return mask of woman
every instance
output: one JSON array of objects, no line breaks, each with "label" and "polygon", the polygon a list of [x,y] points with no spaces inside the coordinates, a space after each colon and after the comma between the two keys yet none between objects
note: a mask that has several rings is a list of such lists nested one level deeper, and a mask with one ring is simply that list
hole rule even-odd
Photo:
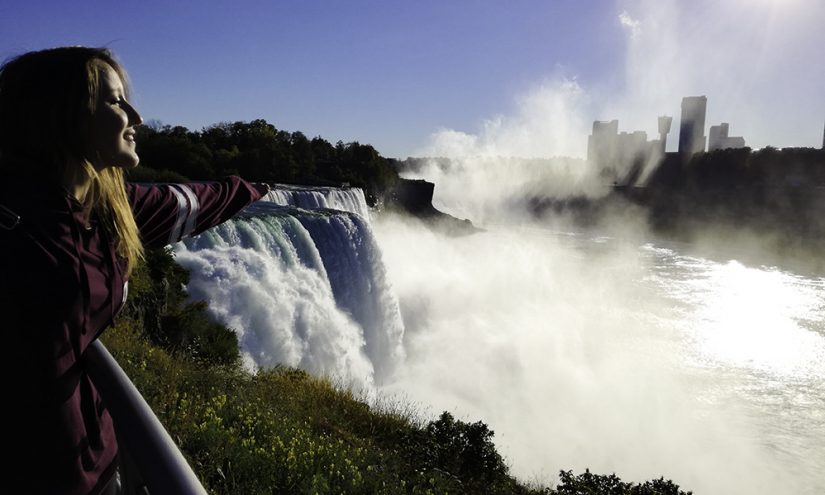
[{"label": "woman", "polygon": [[7,493],[12,486],[21,493],[101,494],[113,481],[118,453],[112,419],[85,370],[83,356],[87,347],[113,320],[125,301],[129,276],[146,247],[160,247],[223,222],[267,192],[268,187],[231,178],[222,183],[149,186],[125,185],[123,171],[139,164],[135,148],[135,129],[143,120],[128,102],[125,71],[106,48],[67,47],[27,53],[5,63],[0,70],[0,322],[5,350],[0,371],[5,379],[3,413],[7,433],[0,437],[11,461],[0,464],[0,492]]}]

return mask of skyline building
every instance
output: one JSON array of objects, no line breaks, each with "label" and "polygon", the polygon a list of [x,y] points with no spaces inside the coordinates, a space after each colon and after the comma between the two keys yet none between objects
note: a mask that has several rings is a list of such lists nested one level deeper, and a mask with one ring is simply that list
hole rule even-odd
[{"label": "skyline building", "polygon": [[[667,153],[667,138],[672,126],[673,116],[658,116],[659,139],[648,140],[646,131],[619,132],[618,119],[599,121],[593,121],[592,132],[588,137],[587,152],[587,161],[600,169],[600,175],[604,178],[614,178],[614,184],[623,185],[633,185],[646,171],[672,153]],[[729,136],[730,124],[726,122],[711,126],[708,130],[708,135],[704,136],[707,107],[707,96],[685,96],[681,103],[681,115],[678,154],[682,156],[682,160],[689,160],[691,155],[699,152],[729,149],[741,149],[747,147],[745,138],[741,136]],[[825,152],[825,125],[823,131],[822,148]]]},{"label": "skyline building", "polygon": [[706,137],[704,131],[706,115],[707,97],[703,96],[695,96],[683,97],[681,105],[681,114],[679,143],[678,152],[685,154],[693,154],[705,150]]},{"label": "skyline building", "polygon": [[666,151],[667,140],[667,136],[671,130],[672,118],[671,116],[658,116],[658,128],[660,139],[659,138],[662,154]]},{"label": "skyline building", "polygon": [[616,153],[616,148],[618,140],[618,120],[614,120],[608,121],[593,121],[592,133],[588,138],[588,145],[587,158],[588,162],[604,167],[612,160]]},{"label": "skyline building", "polygon": [[664,147],[672,118],[668,116],[660,116],[658,121],[659,127],[660,139],[648,141],[648,134],[644,131],[618,132],[618,120],[604,121],[593,121],[592,133],[588,138],[588,148],[587,161],[598,168],[602,177],[619,182],[634,183],[642,174],[651,159],[657,160],[664,156],[665,151]]},{"label": "skyline building", "polygon": [[716,126],[711,126],[709,130],[708,145],[707,151],[735,148],[743,148],[746,146],[744,137],[733,137],[729,136],[729,123],[723,123]]}]

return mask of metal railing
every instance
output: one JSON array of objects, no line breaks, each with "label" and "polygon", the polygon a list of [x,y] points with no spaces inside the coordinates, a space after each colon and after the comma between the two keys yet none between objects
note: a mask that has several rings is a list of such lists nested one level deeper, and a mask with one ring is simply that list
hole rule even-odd
[{"label": "metal railing", "polygon": [[125,477],[125,493],[148,493],[152,495],[206,495],[207,493],[175,443],[137,389],[102,343],[96,339],[85,351],[87,371],[104,399],[115,424],[119,446],[130,467]]}]

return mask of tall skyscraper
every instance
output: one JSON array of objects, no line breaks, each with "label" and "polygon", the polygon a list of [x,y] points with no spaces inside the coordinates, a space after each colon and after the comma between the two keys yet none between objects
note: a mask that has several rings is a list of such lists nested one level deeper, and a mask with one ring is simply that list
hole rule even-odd
[{"label": "tall skyscraper", "polygon": [[719,125],[710,127],[708,139],[707,151],[735,148],[745,148],[745,140],[743,137],[735,136],[729,136],[729,123],[722,123]]},{"label": "tall skyscraper", "polygon": [[593,121],[592,133],[588,138],[588,153],[587,158],[590,163],[602,168],[614,160],[617,146],[618,120],[612,120],[610,121]]},{"label": "tall skyscraper", "polygon": [[660,137],[660,141],[661,151],[664,153],[666,150],[667,140],[667,136],[671,129],[672,117],[668,116],[658,116],[658,129]]},{"label": "tall skyscraper", "polygon": [[706,139],[704,132],[706,114],[707,96],[692,96],[690,97],[684,97],[681,104],[681,117],[679,143],[679,153],[691,154],[704,151]]}]

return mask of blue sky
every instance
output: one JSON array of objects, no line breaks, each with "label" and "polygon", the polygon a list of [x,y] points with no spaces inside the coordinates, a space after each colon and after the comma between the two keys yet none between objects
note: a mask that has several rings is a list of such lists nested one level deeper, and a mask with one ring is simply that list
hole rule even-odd
[{"label": "blue sky", "polygon": [[705,93],[709,97],[708,124],[730,121],[732,135],[743,135],[752,146],[820,146],[825,122],[824,2],[820,0],[676,0],[372,1],[223,1],[61,2],[5,0],[0,6],[0,59],[29,50],[67,44],[106,45],[116,52],[131,74],[135,103],[145,118],[196,129],[218,122],[264,118],[279,128],[328,139],[371,143],[387,157],[450,151],[530,155],[583,154],[591,120],[618,118],[621,130],[642,129],[654,134],[657,114],[678,115],[680,96]]}]

